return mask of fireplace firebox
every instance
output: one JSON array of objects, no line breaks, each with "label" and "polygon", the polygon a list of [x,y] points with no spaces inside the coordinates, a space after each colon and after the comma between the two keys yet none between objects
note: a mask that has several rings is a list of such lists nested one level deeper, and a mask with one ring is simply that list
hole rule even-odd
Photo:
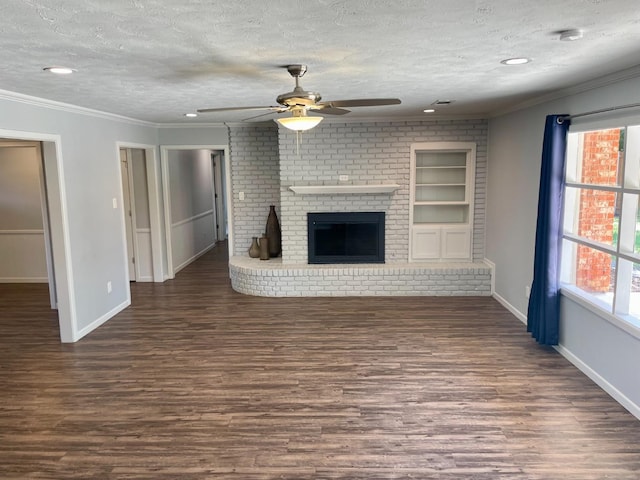
[{"label": "fireplace firebox", "polygon": [[385,212],[339,212],[337,213],[308,213],[308,264],[347,263],[384,263],[385,253]]}]

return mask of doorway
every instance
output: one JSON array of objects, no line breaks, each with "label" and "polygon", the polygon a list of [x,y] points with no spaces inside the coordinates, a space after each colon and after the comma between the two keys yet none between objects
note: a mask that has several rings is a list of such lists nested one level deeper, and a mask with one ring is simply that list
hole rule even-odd
[{"label": "doorway", "polygon": [[[47,275],[49,285],[51,303],[57,307],[60,338],[62,342],[73,342],[77,340],[78,334],[76,325],[75,302],[73,296],[73,276],[70,261],[67,209],[63,192],[64,181],[63,174],[61,148],[61,139],[59,135],[28,132],[22,132],[0,129],[0,137],[6,142],[35,142],[40,146],[41,160],[38,166],[40,174],[41,194],[46,203],[48,215],[41,215],[43,235],[48,235],[48,240],[45,244],[49,249]],[[7,196],[3,198],[11,199],[13,197]]]},{"label": "doorway", "polygon": [[[155,158],[153,149],[119,145],[119,155],[122,187],[123,217],[127,256],[129,281],[144,282],[163,281],[161,269],[157,264],[161,264],[161,254],[154,245],[154,218],[151,213],[155,195],[150,195],[153,185],[149,179],[150,167]],[[159,226],[155,226],[155,230],[159,231]]]},{"label": "doorway", "polygon": [[168,277],[173,279],[177,272],[214,247],[217,242],[227,239],[232,235],[227,212],[229,173],[227,164],[228,146],[162,146],[161,151],[161,158],[167,254]]},{"label": "doorway", "polygon": [[41,142],[8,139],[0,139],[0,216],[0,282],[21,284],[28,283],[47,283],[51,308],[56,310],[57,306],[49,222],[49,217]]}]

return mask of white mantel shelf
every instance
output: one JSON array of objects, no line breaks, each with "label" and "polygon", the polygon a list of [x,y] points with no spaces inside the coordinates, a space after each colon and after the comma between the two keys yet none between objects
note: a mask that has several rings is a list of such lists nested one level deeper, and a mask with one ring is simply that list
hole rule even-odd
[{"label": "white mantel shelf", "polygon": [[289,187],[294,193],[302,195],[321,195],[344,194],[390,194],[400,188],[400,185],[396,184],[371,184],[367,185],[326,185],[304,186],[298,186],[294,185]]}]

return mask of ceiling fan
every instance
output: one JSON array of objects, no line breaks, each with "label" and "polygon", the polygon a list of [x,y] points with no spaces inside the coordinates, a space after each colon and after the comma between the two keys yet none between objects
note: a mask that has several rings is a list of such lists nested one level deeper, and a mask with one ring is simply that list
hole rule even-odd
[{"label": "ceiling fan", "polygon": [[401,100],[396,98],[381,98],[359,99],[327,101],[321,101],[321,96],[318,92],[306,91],[300,86],[300,78],[307,72],[307,65],[293,64],[284,66],[295,80],[295,87],[293,91],[281,94],[276,99],[278,106],[259,106],[237,107],[209,108],[196,110],[200,113],[207,113],[229,111],[252,110],[270,110],[266,113],[246,119],[247,120],[274,113],[291,112],[292,116],[278,119],[276,120],[283,126],[296,131],[308,130],[319,124],[323,117],[317,116],[309,116],[307,112],[316,112],[333,115],[343,115],[351,112],[344,107],[380,106],[401,104]]}]

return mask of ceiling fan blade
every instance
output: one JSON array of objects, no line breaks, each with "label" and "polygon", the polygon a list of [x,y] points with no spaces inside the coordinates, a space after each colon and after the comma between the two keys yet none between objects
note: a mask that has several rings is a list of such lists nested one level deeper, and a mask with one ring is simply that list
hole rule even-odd
[{"label": "ceiling fan blade", "polygon": [[255,110],[267,110],[265,109],[274,110],[279,110],[283,107],[273,106],[249,106],[247,107],[232,107],[212,108],[198,109],[197,112],[200,113],[208,113],[228,111]]},{"label": "ceiling fan blade", "polygon": [[396,98],[377,98],[373,99],[356,99],[346,100],[328,101],[324,103],[332,107],[352,107],[373,106],[396,105],[401,103],[401,100]]},{"label": "ceiling fan blade", "polygon": [[287,110],[283,109],[279,109],[279,110],[274,109],[273,111],[261,114],[243,119],[241,120],[243,121],[247,121],[266,116],[275,114],[279,114]]},{"label": "ceiling fan blade", "polygon": [[314,112],[317,112],[325,114],[336,115],[342,115],[346,114],[350,112],[350,110],[335,107],[327,105],[328,106],[322,106],[318,108],[311,108],[310,110]]}]

